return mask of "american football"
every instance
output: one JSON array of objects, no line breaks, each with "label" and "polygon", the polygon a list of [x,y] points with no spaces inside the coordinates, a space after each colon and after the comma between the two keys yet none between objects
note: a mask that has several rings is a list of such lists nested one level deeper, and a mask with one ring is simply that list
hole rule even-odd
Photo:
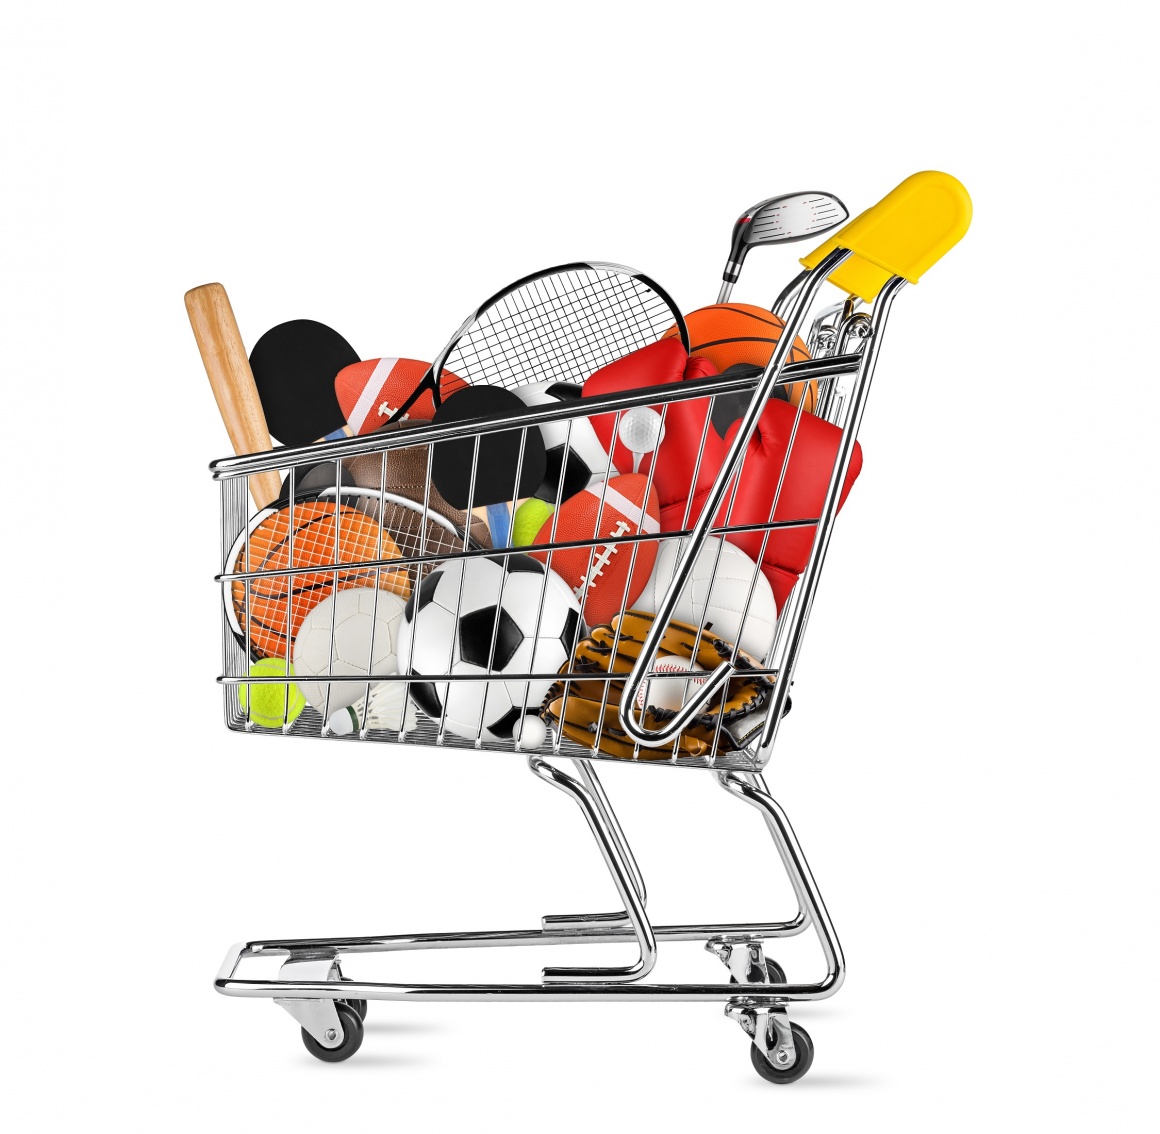
[{"label": "american football", "polygon": [[[340,406],[350,428],[356,434],[370,433],[392,420],[413,393],[430,368],[429,363],[407,358],[380,358],[353,363],[340,370],[334,379],[335,391]],[[426,389],[398,420],[431,420],[435,407],[431,392]],[[446,397],[468,385],[461,378],[445,370],[440,379],[440,397]]]},{"label": "american football", "polygon": [[659,533],[659,505],[655,488],[650,488],[646,475],[629,473],[591,485],[561,506],[558,516],[548,518],[536,537],[535,544],[600,539],[610,540],[593,548],[580,548],[530,553],[548,565],[566,581],[580,603],[583,617],[588,626],[606,623],[623,608],[630,610],[651,575],[657,556],[657,541],[611,542],[628,536]]}]

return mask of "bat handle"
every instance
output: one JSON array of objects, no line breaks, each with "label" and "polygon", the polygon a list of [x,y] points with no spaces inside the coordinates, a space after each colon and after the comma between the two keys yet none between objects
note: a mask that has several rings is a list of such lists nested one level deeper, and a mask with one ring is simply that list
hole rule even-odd
[{"label": "bat handle", "polygon": [[[212,283],[189,290],[185,296],[185,304],[198,348],[224,424],[236,454],[241,455],[268,451],[273,447],[258,392],[228,295],[220,283]],[[249,488],[256,504],[263,508],[277,498],[280,490],[280,479],[275,469],[249,476]]]}]

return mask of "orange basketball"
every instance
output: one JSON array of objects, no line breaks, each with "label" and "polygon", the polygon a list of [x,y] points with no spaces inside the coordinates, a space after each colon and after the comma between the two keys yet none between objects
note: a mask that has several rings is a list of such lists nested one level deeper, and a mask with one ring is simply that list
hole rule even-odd
[{"label": "orange basketball", "polygon": [[[372,519],[353,508],[330,501],[297,502],[293,510],[294,528],[291,541],[289,507],[280,508],[260,521],[240,549],[233,568],[234,572],[286,570],[335,564],[356,564],[401,556],[395,541]],[[323,571],[250,580],[248,612],[245,581],[233,581],[231,591],[236,620],[260,657],[275,656],[285,657],[307,613],[336,590],[376,586],[376,568],[361,566],[336,571]],[[406,566],[378,569],[378,586],[407,598],[411,589]]]},{"label": "orange basketball", "polygon": [[[732,365],[747,363],[763,366],[767,364],[780,337],[784,324],[783,320],[766,309],[747,304],[717,304],[699,309],[686,316],[691,356],[707,358],[722,374]],[[803,382],[780,387],[792,404],[797,404],[805,397],[805,411],[813,412],[817,403],[817,382]],[[810,355],[800,338],[796,338],[789,362],[807,361]],[[671,337],[677,333],[675,326],[663,337]]]}]

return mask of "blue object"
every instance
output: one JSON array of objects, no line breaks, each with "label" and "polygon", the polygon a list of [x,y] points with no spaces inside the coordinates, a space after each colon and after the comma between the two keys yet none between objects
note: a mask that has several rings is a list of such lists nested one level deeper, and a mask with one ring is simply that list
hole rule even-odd
[{"label": "blue object", "polygon": [[488,504],[487,509],[488,524],[494,548],[510,546],[511,522],[509,504]]}]

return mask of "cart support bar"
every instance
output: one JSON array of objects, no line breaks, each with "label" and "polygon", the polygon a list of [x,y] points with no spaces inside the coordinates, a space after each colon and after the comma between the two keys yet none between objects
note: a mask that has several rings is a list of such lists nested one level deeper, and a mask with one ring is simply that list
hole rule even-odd
[{"label": "cart support bar", "polygon": [[647,673],[652,670],[661,641],[691,574],[708,532],[745,457],[749,443],[817,292],[830,272],[850,256],[848,250],[837,248],[826,256],[810,273],[798,291],[771,358],[762,375],[713,486],[680,556],[664,598],[660,604],[639,655],[626,681],[620,704],[620,725],[634,741],[646,747],[658,747],[678,736],[699,715],[728,680],[735,668],[732,662],[724,661],[711,673],[672,718],[653,729],[642,725],[636,707],[638,693]]}]

